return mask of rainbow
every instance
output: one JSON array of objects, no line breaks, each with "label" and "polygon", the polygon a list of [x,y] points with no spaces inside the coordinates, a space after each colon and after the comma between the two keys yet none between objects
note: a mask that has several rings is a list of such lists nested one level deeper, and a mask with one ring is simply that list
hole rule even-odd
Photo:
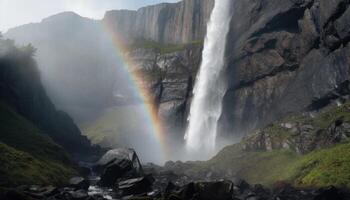
[{"label": "rainbow", "polygon": [[161,160],[165,161],[165,160],[170,158],[169,150],[168,145],[165,134],[165,127],[162,122],[162,121],[159,117],[157,108],[155,105],[154,100],[148,89],[143,87],[142,82],[144,81],[144,77],[142,73],[136,70],[131,70],[135,65],[134,61],[127,57],[126,53],[122,53],[128,51],[120,37],[120,36],[112,30],[110,24],[104,21],[103,25],[103,29],[107,32],[108,37],[110,38],[118,57],[122,60],[123,69],[129,76],[127,77],[132,86],[135,90],[135,95],[143,101],[144,112],[147,118],[148,122],[147,122],[150,126],[152,130],[153,136],[157,142],[160,148],[160,152]]}]

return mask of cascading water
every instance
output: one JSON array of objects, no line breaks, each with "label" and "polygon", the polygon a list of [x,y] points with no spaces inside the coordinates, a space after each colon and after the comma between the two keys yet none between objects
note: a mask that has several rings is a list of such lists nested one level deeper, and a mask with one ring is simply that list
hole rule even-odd
[{"label": "cascading water", "polygon": [[197,159],[204,159],[215,153],[216,146],[217,128],[218,121],[222,111],[222,100],[227,87],[222,76],[224,65],[224,58],[226,42],[226,37],[228,33],[231,17],[230,6],[233,0],[215,0],[215,5],[210,18],[207,29],[207,35],[205,40],[202,58],[202,62],[194,89],[194,95],[190,109],[189,124],[185,137],[187,151],[191,154],[195,155]]}]

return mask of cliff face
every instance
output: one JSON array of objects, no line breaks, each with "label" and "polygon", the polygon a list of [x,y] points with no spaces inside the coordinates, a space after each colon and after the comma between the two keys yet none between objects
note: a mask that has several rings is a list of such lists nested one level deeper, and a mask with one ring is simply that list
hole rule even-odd
[{"label": "cliff face", "polygon": [[330,103],[334,100],[346,98],[349,91],[349,47],[348,43],[349,31],[349,1],[326,1],[322,0],[316,1],[286,1],[235,1],[233,17],[227,47],[227,53],[229,88],[224,99],[224,112],[221,119],[222,130],[228,134],[238,136],[265,125],[289,113],[307,110],[316,110]]},{"label": "cliff face", "polygon": [[142,8],[136,11],[118,10],[107,12],[103,20],[103,22],[112,28],[113,32],[117,34],[124,40],[132,41],[136,39],[141,39],[150,40],[163,43],[187,43],[198,40],[202,40],[205,35],[207,22],[214,4],[214,0],[185,0],[178,3],[165,3]]},{"label": "cliff face", "polygon": [[129,52],[128,56],[137,64],[135,70],[141,70],[144,75],[144,79],[148,81],[142,84],[153,94],[154,99],[158,106],[158,112],[159,116],[165,123],[167,131],[169,134],[169,138],[173,143],[174,141],[182,142],[183,138],[183,134],[185,130],[187,122],[187,118],[192,94],[194,80],[200,63],[201,57],[202,45],[186,45],[183,49],[172,52],[165,53],[161,53],[155,49],[139,49]]}]

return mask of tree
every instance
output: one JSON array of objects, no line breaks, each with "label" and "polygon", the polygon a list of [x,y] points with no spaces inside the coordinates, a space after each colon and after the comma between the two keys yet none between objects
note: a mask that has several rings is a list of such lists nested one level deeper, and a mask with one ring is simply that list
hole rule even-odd
[{"label": "tree", "polygon": [[37,50],[30,42],[28,45],[22,47],[22,51],[26,54],[31,57],[34,56]]}]

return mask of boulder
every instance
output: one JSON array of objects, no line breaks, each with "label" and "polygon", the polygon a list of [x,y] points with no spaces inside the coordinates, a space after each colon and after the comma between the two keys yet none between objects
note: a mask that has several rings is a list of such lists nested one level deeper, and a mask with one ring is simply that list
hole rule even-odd
[{"label": "boulder", "polygon": [[73,188],[78,190],[81,189],[87,190],[88,189],[90,185],[89,181],[84,178],[80,177],[74,177],[69,180],[70,187],[74,187]]},{"label": "boulder", "polygon": [[122,178],[127,179],[132,178],[139,177],[143,175],[143,171],[138,157],[136,153],[133,149],[120,148],[118,149],[114,149],[107,152],[96,164],[93,168],[93,170],[101,175],[100,185],[104,187],[110,187],[114,185],[118,179]]}]

